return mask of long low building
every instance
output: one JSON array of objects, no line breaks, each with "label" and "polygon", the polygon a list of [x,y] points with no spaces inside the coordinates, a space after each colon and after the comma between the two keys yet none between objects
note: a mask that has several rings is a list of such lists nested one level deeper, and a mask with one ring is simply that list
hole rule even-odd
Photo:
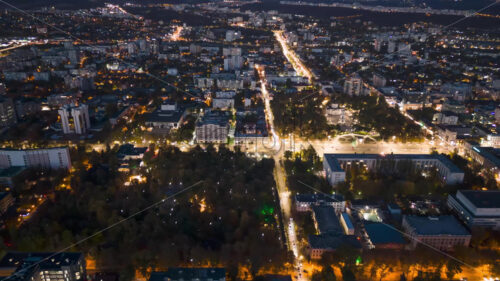
[{"label": "long low building", "polygon": [[61,280],[68,281],[78,281],[86,279],[86,264],[84,256],[82,253],[67,252],[57,253],[16,252],[8,252],[0,261],[0,279],[6,280],[17,281],[35,280],[40,281],[57,281]]},{"label": "long low building", "polygon": [[412,248],[415,248],[419,242],[424,243],[440,250],[452,250],[456,246],[468,246],[471,239],[471,234],[453,215],[443,215],[435,217],[415,216],[404,216],[403,219],[402,225],[406,233],[410,236]]},{"label": "long low building", "polygon": [[491,191],[465,190],[458,190],[455,196],[449,195],[448,200],[448,204],[467,225],[471,227],[475,226],[488,227],[496,229],[500,229],[500,191],[496,190]]},{"label": "long low building", "polygon": [[401,233],[393,227],[385,223],[379,222],[365,222],[364,226],[368,238],[367,238],[370,248],[383,249],[403,249],[406,244],[407,244],[403,237]]},{"label": "long low building", "polygon": [[481,165],[484,170],[488,170],[492,172],[495,176],[500,177],[500,148],[488,147],[482,147],[478,145],[474,145],[466,142],[464,150],[465,154],[470,157],[476,162]]},{"label": "long low building", "polygon": [[71,167],[71,161],[68,147],[54,147],[56,148],[32,149],[21,150],[11,149],[0,149],[0,169],[3,169],[13,167],[39,167],[49,169],[65,169],[69,170]]},{"label": "long low building", "polygon": [[325,252],[333,252],[342,245],[350,246],[357,249],[361,249],[361,245],[356,236],[352,235],[345,235],[338,216],[335,212],[335,210],[332,206],[325,205],[321,206],[312,206],[313,219],[317,233],[316,235],[309,235],[308,240],[309,244],[308,249],[309,254],[312,259],[320,259]]},{"label": "long low building", "polygon": [[344,212],[345,210],[346,202],[341,194],[337,194],[327,195],[319,193],[320,194],[298,194],[295,196],[296,206],[296,211],[302,212],[311,211],[313,206],[329,206],[333,207],[336,213]]},{"label": "long low building", "polygon": [[224,268],[170,268],[164,272],[152,272],[149,281],[226,281],[226,272]]},{"label": "long low building", "polygon": [[324,253],[331,252],[335,252],[339,247],[344,246],[355,249],[360,249],[363,247],[355,235],[332,234],[328,233],[327,234],[309,235],[308,240],[309,244],[308,248],[308,252],[312,260],[313,259],[320,259]]},{"label": "long low building", "polygon": [[379,169],[384,162],[392,161],[395,163],[393,168],[397,169],[398,162],[403,161],[410,161],[414,164],[416,168],[426,170],[424,169],[435,168],[438,170],[442,180],[448,184],[455,184],[463,182],[464,172],[459,168],[449,159],[446,156],[437,154],[391,154],[383,156],[379,154],[324,154],[323,165],[327,180],[332,186],[344,181],[346,173],[345,170],[353,163],[362,163],[369,169]]}]

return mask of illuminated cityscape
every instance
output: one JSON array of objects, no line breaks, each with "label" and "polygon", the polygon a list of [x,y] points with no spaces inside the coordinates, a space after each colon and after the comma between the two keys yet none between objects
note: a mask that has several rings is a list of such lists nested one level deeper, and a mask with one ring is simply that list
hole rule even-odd
[{"label": "illuminated cityscape", "polygon": [[334,0],[330,1],[228,0],[80,0],[0,0],[0,281],[215,281],[426,281],[500,281],[500,77],[500,2],[496,0]]}]

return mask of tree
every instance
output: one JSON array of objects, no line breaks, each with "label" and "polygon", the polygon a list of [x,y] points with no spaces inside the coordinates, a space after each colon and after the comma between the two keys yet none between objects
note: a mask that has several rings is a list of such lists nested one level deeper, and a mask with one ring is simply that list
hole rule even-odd
[{"label": "tree", "polygon": [[327,281],[336,281],[336,277],[334,272],[331,266],[326,266],[325,268],[324,266],[321,272],[321,275],[322,279],[320,280]]},{"label": "tree", "polygon": [[353,272],[350,268],[346,267],[342,267],[341,271],[342,275],[344,281],[356,281],[356,278]]},{"label": "tree", "polygon": [[455,275],[460,273],[461,271],[462,273],[462,268],[460,263],[452,259],[450,259],[447,264],[446,267],[446,275],[449,280],[452,280]]},{"label": "tree", "polygon": [[[134,171],[146,177],[146,182],[133,182],[127,186],[123,185],[131,175],[124,175],[118,171],[118,165],[111,164],[116,161],[116,150],[98,152],[73,151],[76,159],[89,165],[76,165],[71,178],[71,190],[58,190],[37,210],[37,214],[10,234],[15,250],[36,251],[53,251],[68,245],[150,206],[152,202],[160,202],[165,196],[200,181],[198,185],[175,197],[175,201],[169,200],[108,230],[105,235],[98,235],[75,247],[71,251],[81,251],[95,258],[97,266],[122,269],[120,279],[127,281],[131,279],[136,271],[145,273],[149,266],[167,267],[185,264],[199,265],[210,263],[227,265],[229,276],[237,276],[240,266],[251,269],[252,276],[263,269],[278,270],[288,261],[289,254],[281,245],[275,215],[278,208],[271,191],[275,184],[273,176],[274,161],[270,159],[257,160],[246,157],[244,153],[221,147],[217,150],[210,146],[204,150],[198,147],[183,153],[177,147],[158,145],[150,149],[158,152],[148,156],[144,167],[136,166]],[[48,177],[33,170],[30,176],[36,179]],[[253,230],[258,230],[258,235],[251,234]],[[255,200],[248,200],[250,193]]]},{"label": "tree", "polygon": [[490,269],[489,267],[491,275],[496,276],[500,276],[500,262],[496,261],[491,264],[490,265]]},{"label": "tree", "polygon": [[319,271],[314,271],[311,277],[311,281],[323,281],[322,273]]}]

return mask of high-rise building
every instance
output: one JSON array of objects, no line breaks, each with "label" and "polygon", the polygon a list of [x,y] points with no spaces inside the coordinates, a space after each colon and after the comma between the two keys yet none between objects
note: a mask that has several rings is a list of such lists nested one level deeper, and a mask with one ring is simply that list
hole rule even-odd
[{"label": "high-rise building", "polygon": [[4,95],[6,93],[6,89],[5,84],[1,83],[0,84],[0,95]]},{"label": "high-rise building", "polygon": [[226,35],[225,37],[226,41],[231,42],[240,38],[241,38],[241,32],[232,30],[228,30],[226,31]]},{"label": "high-rise building", "polygon": [[[88,109],[88,105],[82,104],[78,106],[74,106],[66,105],[64,106],[58,111],[60,116],[62,125],[63,133],[66,134],[76,133],[77,134],[85,134],[90,127],[90,121]],[[72,124],[70,117],[72,117]]]},{"label": "high-rise building", "polygon": [[357,75],[355,75],[350,77],[346,78],[344,85],[344,93],[349,94],[347,95],[353,96],[353,95],[357,96],[362,94],[362,82],[361,78]]},{"label": "high-rise building", "polygon": [[402,42],[398,44],[398,51],[399,55],[405,56],[409,56],[411,53],[411,45],[403,42]]},{"label": "high-rise building", "polygon": [[374,49],[378,52],[380,52],[383,42],[384,41],[379,38],[375,38],[377,39],[374,39]]},{"label": "high-rise building", "polygon": [[390,53],[396,52],[395,51],[396,47],[396,43],[394,41],[390,40],[389,42],[388,40],[388,48],[387,52]]},{"label": "high-rise building", "polygon": [[197,143],[226,143],[229,132],[230,127],[229,122],[229,117],[223,113],[215,112],[208,112],[197,122],[195,130],[196,137]]},{"label": "high-rise building", "polygon": [[128,43],[127,48],[127,52],[128,50],[129,55],[135,54],[137,51],[137,45],[133,42],[129,42],[131,43]]},{"label": "high-rise building", "polygon": [[154,54],[158,54],[160,50],[160,41],[156,39],[154,39],[151,43],[151,52]]},{"label": "high-rise building", "polygon": [[71,109],[71,114],[73,117],[75,132],[77,134],[85,134],[90,127],[90,122],[88,110],[88,106],[84,104],[80,105]]},{"label": "high-rise building", "polygon": [[385,87],[387,82],[386,78],[380,74],[374,73],[373,76],[373,86],[378,88],[381,87]]},{"label": "high-rise building", "polygon": [[242,55],[242,51],[241,48],[233,47],[226,47],[228,48],[223,48],[223,56],[240,56]]},{"label": "high-rise building", "polygon": [[69,107],[67,106],[62,106],[58,111],[61,121],[63,132],[65,134],[69,134],[71,133],[70,120],[70,116]]},{"label": "high-rise building", "polygon": [[11,98],[0,98],[0,128],[9,126],[16,123],[17,119],[15,111],[15,106]]}]

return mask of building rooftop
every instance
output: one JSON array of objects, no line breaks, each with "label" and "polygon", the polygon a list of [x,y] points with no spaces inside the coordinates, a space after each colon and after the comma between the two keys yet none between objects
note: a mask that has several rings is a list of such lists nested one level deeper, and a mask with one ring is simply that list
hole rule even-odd
[{"label": "building rooftop", "polygon": [[435,217],[416,216],[410,215],[412,216],[405,216],[404,218],[408,223],[415,231],[418,235],[457,235],[459,236],[470,235],[469,231],[452,215],[446,215]]},{"label": "building rooftop", "polygon": [[341,215],[345,223],[347,228],[350,229],[354,229],[354,225],[353,225],[351,220],[349,216],[346,212],[342,212],[344,213],[341,213]]},{"label": "building rooftop", "polygon": [[0,169],[0,178],[5,177],[13,177],[17,175],[27,168],[26,167],[18,166],[13,166],[11,167],[3,169]]},{"label": "building rooftop", "polygon": [[228,117],[225,113],[219,112],[209,112],[207,111],[205,115],[201,118],[197,122],[196,126],[202,126],[211,124],[223,127],[228,126],[229,122],[229,115]]},{"label": "building rooftop", "polygon": [[478,191],[480,190],[460,190],[456,192],[461,194],[471,202],[477,208],[500,208],[500,191],[496,190]]},{"label": "building rooftop", "polygon": [[10,194],[10,192],[0,192],[0,200],[4,199],[6,196]]},{"label": "building rooftop", "polygon": [[53,150],[68,149],[68,147],[64,146],[59,146],[61,147],[56,147],[38,148],[32,148],[24,149],[6,148],[0,148],[0,152],[3,151],[36,151],[49,150]]},{"label": "building rooftop", "polygon": [[365,223],[365,229],[369,237],[371,242],[375,245],[380,244],[405,244],[406,242],[404,239],[402,234],[390,226],[384,223],[372,222],[374,223]]},{"label": "building rooftop", "polygon": [[331,206],[314,206],[312,209],[316,220],[318,229],[320,233],[324,234],[325,233],[337,233],[339,234],[343,232],[338,218],[333,207]]},{"label": "building rooftop", "polygon": [[158,111],[156,111],[152,113],[147,113],[145,114],[145,118],[146,122],[153,122],[174,123],[178,123],[181,119],[184,113],[182,110],[168,111],[156,110]]},{"label": "building rooftop", "polygon": [[17,280],[21,281],[30,280],[33,273],[37,270],[58,270],[64,266],[68,266],[77,265],[80,260],[84,260],[83,253],[72,253],[68,252],[60,253],[44,253],[22,252],[8,252],[0,261],[0,271],[9,272],[13,272],[11,275],[1,279]]},{"label": "building rooftop", "polygon": [[315,203],[320,201],[327,202],[343,202],[344,200],[343,196],[339,194],[326,195],[324,194],[318,193],[320,194],[297,194],[295,197],[296,201],[298,202],[311,203]]},{"label": "building rooftop", "polygon": [[262,277],[264,281],[292,281],[292,280],[291,276],[287,275],[263,275]]},{"label": "building rooftop", "polygon": [[8,252],[0,261],[0,267],[6,267],[19,266],[25,262],[37,262],[45,260],[39,264],[45,267],[55,267],[56,264],[57,267],[70,265],[78,261],[84,254],[77,252],[69,252],[57,253],[45,252],[41,253],[37,252]]},{"label": "building rooftop", "polygon": [[407,159],[412,160],[438,160],[444,165],[452,172],[457,173],[463,173],[463,171],[454,164],[450,159],[443,155],[437,154],[389,154],[384,156],[379,154],[324,154],[324,158],[332,169],[334,171],[343,171],[338,162],[337,159],[350,159],[369,160],[373,159],[382,160],[386,159],[403,160]]},{"label": "building rooftop", "polygon": [[177,280],[197,280],[201,281],[216,280],[220,279],[225,278],[226,273],[224,268],[170,268],[165,272],[152,272],[149,281],[154,281]]},{"label": "building rooftop", "polygon": [[314,249],[319,249],[334,250],[338,248],[342,245],[350,246],[358,249],[361,248],[361,244],[354,235],[346,235],[324,234],[319,235],[311,235],[308,237],[310,247]]},{"label": "building rooftop", "polygon": [[147,150],[149,148],[145,147],[135,147],[134,145],[130,144],[125,144],[121,145],[117,153],[118,156],[121,157],[128,155],[132,156],[133,155],[137,155],[144,154]]},{"label": "building rooftop", "polygon": [[495,166],[500,167],[500,149],[495,148],[491,147],[487,147],[473,146],[473,148],[472,149],[488,160],[495,165]]}]

